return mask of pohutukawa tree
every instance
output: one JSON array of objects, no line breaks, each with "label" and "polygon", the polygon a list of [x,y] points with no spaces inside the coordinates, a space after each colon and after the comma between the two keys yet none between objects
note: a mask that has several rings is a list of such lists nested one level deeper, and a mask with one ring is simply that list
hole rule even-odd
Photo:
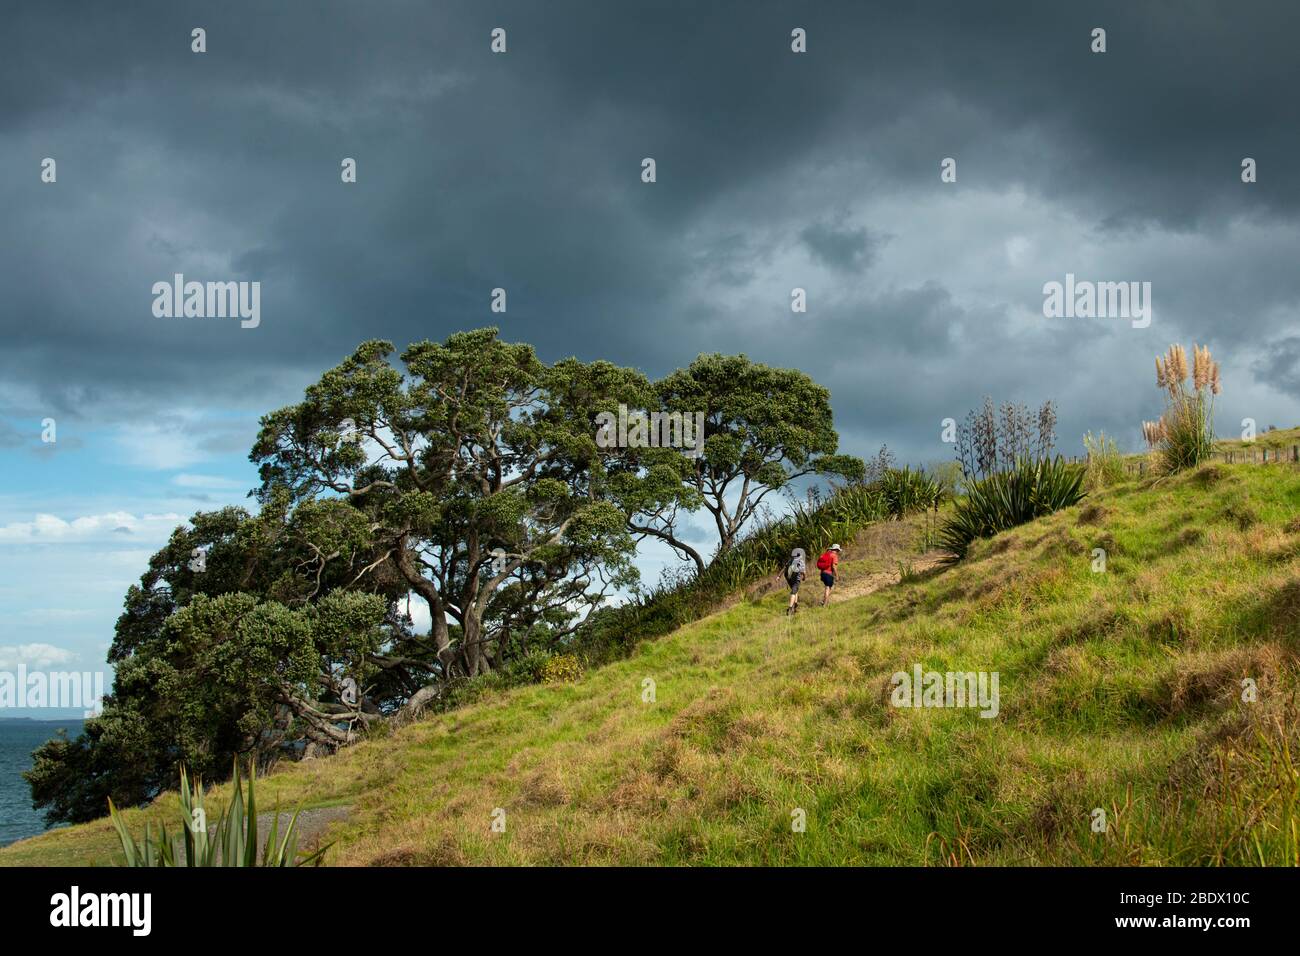
[{"label": "pohutukawa tree", "polygon": [[[766,497],[801,477],[815,474],[855,480],[862,478],[865,466],[860,458],[836,454],[838,444],[828,390],[799,370],[774,368],[754,362],[743,355],[706,354],[655,384],[660,408],[685,412],[704,411],[704,453],[696,458],[683,458],[677,465],[688,493],[675,500],[665,494],[666,507],[658,511],[647,510],[643,531],[659,536],[682,551],[675,525],[681,510],[701,505],[712,517],[718,536],[717,553],[732,549]],[[696,553],[694,559],[702,569],[703,563]]]},{"label": "pohutukawa tree", "polygon": [[269,755],[286,747],[339,746],[355,739],[358,729],[381,717],[376,694],[359,706],[344,702],[339,692],[348,674],[370,683],[374,659],[394,633],[390,607],[397,594],[346,590],[329,577],[312,573],[302,546],[304,536],[354,554],[361,528],[339,525],[328,540],[320,524],[334,517],[311,505],[291,512],[285,495],[277,495],[255,518],[239,507],[194,515],[191,527],[176,529],[167,545],[152,557],[139,585],[129,588],[108,657],[116,670],[113,693],[105,698],[102,716],[87,721],[81,737],[52,740],[37,751],[29,779],[35,804],[46,807],[49,819],[79,821],[103,815],[108,797],[123,805],[139,804],[174,784],[177,760],[208,779],[228,773],[235,754]]},{"label": "pohutukawa tree", "polygon": [[[109,795],[120,805],[138,804],[174,783],[178,759],[209,779],[228,772],[233,756],[328,750],[350,743],[370,723],[416,711],[456,678],[479,676],[511,657],[561,642],[614,590],[635,580],[627,515],[612,498],[592,422],[599,411],[647,399],[648,385],[640,374],[605,363],[541,363],[529,346],[500,342],[490,328],[408,347],[397,368],[390,343],[371,341],[305,391],[304,401],[265,416],[251,457],[260,467],[259,514],[236,508],[195,516],[191,527],[178,529],[128,596],[109,658],[118,670],[113,694],[79,739],[53,741],[38,752],[30,778],[34,799],[56,821],[102,816]],[[432,621],[429,633],[418,633],[407,610],[412,592],[426,600]]]},{"label": "pohutukawa tree", "polygon": [[[677,533],[681,516],[703,506],[716,518],[722,551],[732,545],[765,496],[802,474],[860,474],[861,461],[837,456],[827,392],[800,373],[766,368],[739,357],[706,356],[654,387],[636,370],[569,359],[547,366],[528,345],[501,342],[493,328],[411,345],[397,360],[389,342],[369,341],[306,390],[303,401],[265,416],[250,458],[259,465],[258,514],[239,508],[196,514],[153,558],[139,585],[130,588],[109,657],[116,667],[114,692],[77,740],[55,739],[38,751],[29,778],[34,800],[52,820],[83,820],[103,815],[107,796],[122,806],[137,804],[176,784],[177,762],[210,779],[227,773],[235,756],[271,759],[286,752],[306,755],[347,745],[377,721],[405,719],[460,679],[479,676],[512,659],[565,642],[615,591],[637,580],[631,560],[638,538],[658,536],[703,567],[703,557]],[[670,448],[610,448],[597,442],[597,417],[620,408],[706,413],[701,457]],[[411,595],[424,599],[432,622],[427,634],[413,625]]]},{"label": "pohutukawa tree", "polygon": [[[580,605],[596,608],[610,588],[629,580],[632,545],[620,508],[605,498],[592,424],[596,404],[625,400],[637,377],[609,366],[596,372],[574,359],[547,367],[528,345],[501,343],[494,328],[452,335],[445,343],[420,342],[402,353],[405,375],[390,365],[391,345],[373,340],[307,390],[306,401],[266,416],[251,458],[260,463],[264,499],[284,488],[295,501],[331,500],[365,518],[368,560],[349,581],[349,587],[377,586],[394,578],[426,601],[433,624],[428,638],[407,635],[405,643],[429,643],[436,665],[431,683],[411,698],[421,704],[448,675],[481,675],[504,657],[504,636],[525,634],[551,612]],[[334,548],[312,547],[314,567],[319,571],[344,558]]]}]

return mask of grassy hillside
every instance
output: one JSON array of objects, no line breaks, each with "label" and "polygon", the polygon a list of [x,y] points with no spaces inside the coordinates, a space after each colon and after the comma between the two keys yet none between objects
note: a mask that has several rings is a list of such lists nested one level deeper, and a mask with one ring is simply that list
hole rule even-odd
[{"label": "grassy hillside", "polygon": [[[1264,458],[1270,462],[1277,458],[1290,459],[1294,457],[1294,450],[1300,446],[1300,427],[1284,429],[1276,429],[1270,432],[1261,432],[1250,443],[1236,438],[1219,438],[1214,443],[1214,460],[1229,463],[1263,463]],[[1122,455],[1126,469],[1135,477],[1140,465],[1150,468],[1151,460],[1149,452],[1142,451]]]},{"label": "grassy hillside", "polygon": [[[1300,644],[1300,470],[1293,465],[1212,464],[1181,477],[1125,482],[1060,513],[978,544],[960,565],[918,573],[904,566],[902,583],[787,619],[780,589],[751,596],[567,684],[518,688],[365,743],[333,758],[294,765],[259,782],[259,804],[351,805],[348,821],[334,826],[329,862],[340,864],[722,864],[1297,863],[1296,659]],[[890,675],[919,663],[927,670],[998,671],[1001,713],[989,720],[968,709],[901,709],[889,706]],[[114,839],[104,821],[47,834],[0,851],[0,864],[112,862]],[[899,563],[901,545],[846,563],[845,589]],[[128,815],[138,830],[168,803]],[[1241,701],[1241,679],[1256,681],[1258,701]],[[1107,811],[1107,833],[1089,828],[1096,807]],[[506,831],[490,832],[494,809],[505,809]],[[1094,548],[1106,551],[1105,573],[1092,571]],[[806,814],[806,832],[792,832],[792,813]],[[655,681],[655,702],[642,700],[645,679]]]},{"label": "grassy hillside", "polygon": [[1248,451],[1252,448],[1288,452],[1300,443],[1300,427],[1287,429],[1279,429],[1259,433],[1252,442],[1247,443],[1239,439],[1221,439],[1215,443],[1216,450],[1237,452]]}]

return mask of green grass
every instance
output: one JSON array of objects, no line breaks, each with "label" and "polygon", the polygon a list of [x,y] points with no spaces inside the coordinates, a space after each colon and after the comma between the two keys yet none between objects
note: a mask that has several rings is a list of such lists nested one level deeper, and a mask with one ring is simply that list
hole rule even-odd
[{"label": "green grass", "polygon": [[1290,458],[1292,449],[1300,443],[1300,427],[1295,428],[1278,428],[1270,432],[1261,432],[1255,435],[1255,441],[1243,441],[1238,438],[1220,438],[1214,444],[1214,451],[1219,454],[1229,451],[1235,454],[1248,454],[1252,451],[1261,455],[1268,449],[1270,460],[1276,451],[1282,451],[1284,458]]},{"label": "green grass", "polygon": [[[1224,461],[1224,455],[1230,452],[1239,454],[1244,451],[1267,449],[1271,452],[1279,450],[1290,451],[1293,446],[1300,445],[1300,426],[1292,428],[1280,428],[1270,432],[1260,432],[1252,442],[1245,442],[1238,438],[1217,438],[1214,443],[1212,460]],[[1125,466],[1135,465],[1140,461],[1150,461],[1150,454],[1145,450],[1123,454],[1120,457]]]},{"label": "green grass", "polygon": [[[327,862],[345,864],[1221,864],[1296,863],[1296,662],[1300,639],[1300,469],[1212,463],[1174,478],[1122,481],[1061,512],[974,544],[966,560],[866,596],[785,619],[780,589],[705,617],[573,682],[512,689],[357,746],[333,758],[288,766],[258,783],[262,806],[351,804],[352,816],[331,832]],[[928,670],[998,671],[1001,714],[990,721],[969,710],[889,707],[889,676],[918,662]],[[105,820],[47,834],[0,850],[0,864],[113,863],[114,834]],[[844,587],[877,566],[897,568],[898,556],[878,555],[845,564]],[[129,816],[131,824],[175,815],[174,794]],[[1239,682],[1246,676],[1258,682],[1258,702],[1242,703]],[[1106,809],[1108,832],[1090,831],[1092,809]],[[495,808],[506,811],[505,833],[490,831]],[[1096,547],[1106,551],[1105,573],[1091,570]],[[806,832],[791,832],[795,810],[806,813]],[[644,679],[655,681],[656,701],[642,701]]]},{"label": "green grass", "polygon": [[1246,443],[1239,439],[1220,439],[1215,444],[1215,451],[1248,451],[1252,448],[1289,451],[1295,446],[1300,444],[1300,427],[1286,429],[1280,428],[1270,432],[1261,431],[1257,434],[1253,442]]}]

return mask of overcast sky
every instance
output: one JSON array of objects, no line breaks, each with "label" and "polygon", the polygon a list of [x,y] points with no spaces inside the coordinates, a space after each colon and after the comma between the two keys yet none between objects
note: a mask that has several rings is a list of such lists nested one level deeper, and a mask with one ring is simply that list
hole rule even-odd
[{"label": "overcast sky", "polygon": [[[1059,406],[1061,451],[1078,454],[1083,431],[1103,429],[1136,450],[1141,420],[1160,413],[1152,360],[1172,341],[1208,343],[1224,369],[1217,431],[1300,424],[1300,186],[1300,7],[1290,2],[995,3],[517,2],[14,3],[0,15],[0,316],[0,622],[0,670],[39,658],[82,668],[101,664],[124,593],[173,526],[196,510],[242,500],[256,473],[246,458],[259,415],[300,398],[303,387],[369,337],[407,343],[493,323],[550,359],[608,359],[659,376],[710,350],[801,368],[830,388],[843,450],[869,456],[882,442],[913,463],[952,457],[939,425],[991,397]],[[180,272],[188,279],[261,282],[261,323],[154,317],[152,286]],[[1086,280],[1151,282],[1153,307],[1149,328],[1121,318],[1045,319],[1042,286],[1069,273]],[[493,287],[508,290],[508,312],[488,311]],[[807,289],[807,314],[791,313],[792,288]],[[341,183],[342,158],[357,159],[358,182]],[[657,183],[641,182],[642,158],[656,159]],[[193,27],[206,29],[207,53],[191,52]],[[793,28],[807,30],[807,53],[791,52]],[[490,51],[494,27],[506,29],[507,53]],[[941,182],[940,162],[956,159],[957,182]],[[1257,161],[1258,182],[1242,183],[1244,157]],[[1091,52],[1093,28],[1106,29],[1106,53]],[[44,158],[57,161],[57,183],[41,182]],[[57,442],[41,442],[44,418],[56,420]]]}]

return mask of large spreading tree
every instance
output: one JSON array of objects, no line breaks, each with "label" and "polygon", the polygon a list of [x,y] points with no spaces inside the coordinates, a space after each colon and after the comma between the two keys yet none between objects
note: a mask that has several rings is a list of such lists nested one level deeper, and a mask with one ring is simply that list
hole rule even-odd
[{"label": "large spreading tree", "polygon": [[[688,504],[702,507],[712,517],[717,533],[718,554],[733,548],[768,496],[805,476],[816,475],[861,479],[864,466],[860,458],[836,454],[838,444],[828,390],[799,370],[768,367],[741,355],[706,354],[655,384],[658,402],[663,409],[704,412],[704,452],[680,466]],[[665,507],[647,522],[660,537],[676,536],[676,520],[680,511]],[[703,569],[697,553],[693,559]]]},{"label": "large spreading tree", "polygon": [[[37,751],[29,778],[35,803],[55,822],[102,816],[108,796],[120,805],[140,804],[175,783],[178,763],[209,779],[227,773],[235,757],[308,756],[350,744],[376,722],[407,719],[461,680],[478,677],[526,655],[562,646],[614,593],[635,583],[635,542],[650,536],[666,542],[702,570],[706,559],[680,529],[685,516],[702,508],[714,517],[721,552],[733,546],[767,494],[813,472],[852,476],[862,463],[838,455],[827,392],[801,373],[758,365],[745,358],[707,355],[654,385],[636,370],[571,358],[547,365],[527,345],[502,342],[491,328],[412,345],[397,357],[389,342],[369,341],[307,389],[301,402],[265,415],[250,457],[259,466],[256,513],[237,507],[196,514],[152,559],[139,584],[129,589],[108,658],[117,670],[113,691],[79,737],[54,739]],[[703,444],[697,456],[675,447],[625,448],[598,441],[597,418],[622,409],[705,414]],[[413,599],[428,607],[429,628],[415,626]]]},{"label": "large spreading tree", "polygon": [[[265,416],[251,457],[260,467],[259,514],[237,508],[197,515],[153,559],[139,586],[130,589],[109,658],[118,674],[103,711],[76,740],[54,740],[38,751],[30,778],[35,802],[54,820],[80,820],[102,815],[106,796],[130,806],[173,784],[178,761],[209,777],[227,772],[234,756],[326,750],[352,742],[368,724],[418,710],[458,678],[480,676],[509,658],[564,641],[613,592],[632,583],[634,542],[624,512],[611,500],[593,421],[597,411],[644,400],[649,386],[638,373],[605,363],[542,363],[528,345],[504,343],[488,328],[408,347],[397,368],[390,343],[370,341],[307,389],[303,401]],[[412,593],[426,602],[432,623],[427,634],[416,629],[407,611]]]}]

